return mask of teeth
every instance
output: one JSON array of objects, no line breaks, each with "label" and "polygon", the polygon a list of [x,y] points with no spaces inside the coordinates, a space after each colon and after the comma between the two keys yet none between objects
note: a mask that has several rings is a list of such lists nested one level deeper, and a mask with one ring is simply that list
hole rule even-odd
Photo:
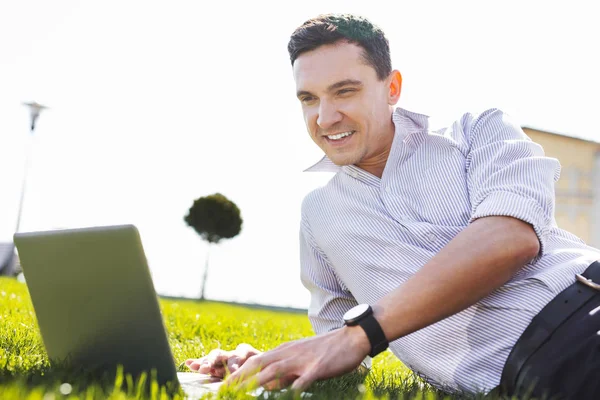
[{"label": "teeth", "polygon": [[351,135],[354,132],[352,131],[348,131],[350,132],[346,132],[334,135],[328,135],[327,137],[332,140],[338,140],[344,137]]}]

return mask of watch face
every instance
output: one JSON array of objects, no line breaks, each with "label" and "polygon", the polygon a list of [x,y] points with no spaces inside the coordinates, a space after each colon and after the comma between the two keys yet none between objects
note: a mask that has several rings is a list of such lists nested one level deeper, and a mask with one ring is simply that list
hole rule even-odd
[{"label": "watch face", "polygon": [[362,315],[367,312],[370,306],[367,304],[361,304],[354,307],[346,312],[343,317],[345,321],[350,321],[354,320]]}]

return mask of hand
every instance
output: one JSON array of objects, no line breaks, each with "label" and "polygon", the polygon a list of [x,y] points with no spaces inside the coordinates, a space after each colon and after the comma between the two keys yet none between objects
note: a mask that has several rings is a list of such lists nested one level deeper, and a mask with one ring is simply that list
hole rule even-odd
[{"label": "hand", "polygon": [[185,361],[186,366],[192,370],[200,373],[209,374],[214,377],[223,378],[226,374],[227,370],[232,374],[250,358],[263,353],[248,344],[239,344],[234,351],[226,351],[219,349],[212,350],[209,354],[204,357],[197,359],[189,359]]},{"label": "hand", "polygon": [[346,327],[320,335],[283,344],[275,349],[255,356],[250,359],[226,379],[226,384],[239,383],[247,383],[255,378],[258,384],[265,387],[288,385],[293,382],[292,390],[302,391],[319,379],[326,379],[342,375],[356,369],[371,350],[370,343],[363,329],[357,325],[353,327]]}]

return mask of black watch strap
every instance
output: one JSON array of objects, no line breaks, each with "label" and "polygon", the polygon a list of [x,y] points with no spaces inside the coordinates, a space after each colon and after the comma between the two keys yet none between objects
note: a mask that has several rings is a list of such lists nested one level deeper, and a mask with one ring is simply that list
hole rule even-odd
[{"label": "black watch strap", "polygon": [[362,327],[366,334],[370,342],[371,346],[371,351],[369,354],[370,357],[374,357],[387,349],[389,344],[381,327],[377,320],[375,318],[373,314],[372,314],[358,321],[358,325]]}]

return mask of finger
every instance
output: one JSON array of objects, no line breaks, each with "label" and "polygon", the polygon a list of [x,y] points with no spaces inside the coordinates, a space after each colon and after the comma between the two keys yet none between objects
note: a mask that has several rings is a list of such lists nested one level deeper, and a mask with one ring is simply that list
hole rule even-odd
[{"label": "finger", "polygon": [[204,374],[210,374],[212,368],[213,368],[211,364],[207,361],[205,361],[200,364],[196,370],[198,372]]},{"label": "finger", "polygon": [[241,357],[237,356],[231,356],[227,361],[227,368],[231,374],[232,373],[235,372],[245,362],[245,359]]},{"label": "finger", "polygon": [[280,390],[285,388],[291,385],[297,378],[298,377],[294,375],[290,375],[292,376],[283,377],[280,379],[276,379],[268,383],[263,385],[265,389],[270,391],[275,390]]},{"label": "finger", "polygon": [[189,369],[195,371],[202,373],[209,373],[211,366],[211,365],[208,360],[202,359],[198,359],[200,360],[196,360],[189,365],[188,366]]},{"label": "finger", "polygon": [[238,369],[250,358],[263,353],[249,345],[243,344],[239,346],[232,352],[233,354],[228,358],[227,363],[228,370],[232,373]]},{"label": "finger", "polygon": [[236,347],[236,349],[232,352],[241,358],[243,360],[242,363],[249,358],[259,354],[262,354],[262,352],[247,344],[241,344]]},{"label": "finger", "polygon": [[226,372],[226,371],[225,367],[221,367],[215,367],[210,369],[208,373],[212,376],[215,377],[222,378],[225,376]]},{"label": "finger", "polygon": [[263,355],[258,355],[249,359],[241,366],[226,379],[225,383],[228,385],[234,383],[242,383],[248,380],[255,375],[262,368],[263,362]]},{"label": "finger", "polygon": [[[223,351],[219,349],[212,350],[208,355],[203,357],[195,359],[190,359],[186,360],[185,364],[192,370],[197,371],[206,369],[205,365],[212,366],[216,357],[220,355]],[[205,371],[199,371],[203,373],[208,373]]]},{"label": "finger", "polygon": [[189,367],[191,365],[194,363],[201,364],[205,359],[206,361],[206,355],[205,357],[197,358],[191,358],[185,361],[185,365]]},{"label": "finger", "polygon": [[210,375],[222,378],[225,374],[225,368],[224,364],[226,364],[226,355],[218,354],[216,358],[208,358],[208,356],[201,359],[195,360],[187,367],[194,371],[205,374],[210,374]]},{"label": "finger", "polygon": [[199,364],[206,364],[209,368],[213,368],[222,367],[225,362],[229,356],[229,352],[221,350],[213,350],[206,356],[199,360]]},{"label": "finger", "polygon": [[312,370],[308,371],[304,374],[296,379],[292,385],[291,389],[294,391],[298,392],[302,392],[303,391],[311,385],[316,379],[316,375]]},{"label": "finger", "polygon": [[227,352],[223,351],[215,356],[211,361],[213,366],[216,367],[222,367],[226,366],[228,359],[233,356],[233,352]]},{"label": "finger", "polygon": [[248,380],[258,373],[263,368],[265,368],[272,363],[277,361],[285,356],[285,353],[276,350],[272,350],[257,355],[250,358],[236,371],[225,381],[230,383],[229,384],[236,381],[243,382]]},{"label": "finger", "polygon": [[203,365],[207,363],[208,362],[204,359],[195,359],[197,360],[192,360],[192,362],[191,363],[187,365],[189,369],[196,371]]},{"label": "finger", "polygon": [[257,381],[259,385],[263,386],[268,383],[274,380],[278,380],[282,378],[287,376],[291,376],[293,373],[294,366],[291,361],[287,360],[280,360],[282,361],[275,362],[271,364],[258,373],[257,377]]}]

